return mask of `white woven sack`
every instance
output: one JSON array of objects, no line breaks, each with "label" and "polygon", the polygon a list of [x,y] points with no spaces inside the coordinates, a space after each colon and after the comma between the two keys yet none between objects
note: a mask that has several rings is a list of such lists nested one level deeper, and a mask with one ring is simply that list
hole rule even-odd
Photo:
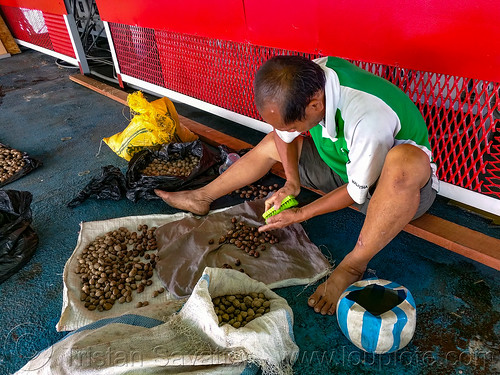
[{"label": "white woven sack", "polygon": [[152,278],[153,284],[149,287],[131,303],[115,304],[111,310],[99,312],[98,310],[91,311],[85,308],[83,303],[80,299],[81,289],[81,283],[80,276],[74,272],[78,265],[78,261],[77,257],[82,254],[83,249],[97,237],[123,226],[131,231],[136,231],[138,224],[145,224],[151,227],[155,226],[158,227],[166,223],[182,219],[191,214],[180,213],[171,215],[156,215],[134,216],[117,218],[100,221],[86,222],[82,222],[77,244],[72,254],[65,265],[63,273],[63,302],[61,316],[59,321],[56,326],[57,331],[69,331],[74,330],[101,319],[120,316],[131,310],[135,310],[134,306],[137,300],[141,301],[146,299],[152,304],[161,304],[168,300],[175,299],[172,295],[166,292],[155,298],[149,298],[152,291],[162,288],[163,286],[155,271]]},{"label": "white woven sack", "polygon": [[39,354],[15,374],[20,375],[115,375],[184,374],[240,374],[246,369],[245,354],[243,350],[224,350],[211,345],[205,335],[202,339],[191,327],[187,336],[182,330],[190,324],[181,322],[175,314],[186,299],[177,301],[169,301],[159,305],[142,307],[139,314],[128,314],[118,317],[100,320],[69,334],[65,338]]},{"label": "white woven sack", "polygon": [[[202,276],[196,285],[191,296],[178,314],[185,321],[191,321],[198,327],[210,336],[214,343],[223,348],[244,348],[248,354],[248,361],[256,364],[262,368],[264,374],[283,374],[292,373],[291,368],[297,357],[299,349],[294,340],[293,333],[293,313],[286,300],[275,293],[263,283],[252,279],[245,274],[235,270],[212,268],[206,268]],[[226,324],[219,327],[218,319],[213,306],[212,298],[225,295],[240,294],[246,294],[251,292],[262,293],[270,300],[270,311],[259,318],[253,320],[244,327],[236,328]]]},{"label": "white woven sack", "polygon": [[[264,374],[286,374],[292,372],[291,368],[298,354],[298,348],[293,340],[292,321],[292,312],[286,301],[264,285],[237,271],[207,268],[191,296],[179,312],[185,300],[170,301],[141,308],[136,314],[127,314],[115,318],[99,320],[72,333],[40,354],[23,367],[17,374],[66,375],[90,374],[95,375],[136,374],[256,374],[260,365]],[[219,327],[211,300],[212,296],[230,293],[246,293],[251,292],[264,293],[271,303],[269,312],[238,329],[225,325]]]},{"label": "white woven sack", "polygon": [[[78,265],[78,256],[82,254],[83,249],[97,237],[120,227],[124,227],[134,232],[139,224],[145,224],[151,227],[159,227],[164,224],[180,220],[194,215],[186,213],[178,213],[170,215],[157,215],[131,216],[91,222],[82,222],[77,244],[72,254],[66,263],[63,274],[63,305],[60,319],[56,326],[56,331],[71,331],[79,328],[101,319],[120,316],[128,312],[135,312],[135,302],[146,300],[151,304],[160,304],[175,298],[172,294],[166,292],[155,298],[149,298],[152,292],[164,287],[155,270],[151,279],[153,283],[141,295],[133,294],[135,299],[132,303],[119,304],[115,303],[112,309],[100,312],[96,310],[92,311],[85,308],[83,303],[80,299],[81,289],[81,279],[74,271]],[[326,268],[311,279],[284,279],[269,285],[272,289],[293,285],[302,285],[314,282],[329,273],[330,269]],[[208,215],[229,209],[229,207],[211,211]]]}]

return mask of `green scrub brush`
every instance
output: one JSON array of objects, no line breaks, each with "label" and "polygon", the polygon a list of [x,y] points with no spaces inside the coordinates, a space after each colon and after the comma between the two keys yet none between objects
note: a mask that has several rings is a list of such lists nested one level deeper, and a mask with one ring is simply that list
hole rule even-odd
[{"label": "green scrub brush", "polygon": [[269,209],[265,212],[264,212],[262,216],[266,221],[266,224],[268,218],[280,213],[285,210],[287,209],[298,205],[298,202],[293,195],[289,195],[283,199],[279,208],[280,209],[275,210],[274,206]]}]

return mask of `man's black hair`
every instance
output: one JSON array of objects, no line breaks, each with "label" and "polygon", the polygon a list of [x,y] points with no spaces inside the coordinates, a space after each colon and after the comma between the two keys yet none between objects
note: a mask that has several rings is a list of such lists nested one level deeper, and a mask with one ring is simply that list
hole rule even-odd
[{"label": "man's black hair", "polygon": [[324,90],[326,78],[323,69],[318,65],[307,58],[299,56],[289,56],[282,55],[276,56],[268,60],[260,67],[255,76],[254,85],[255,102],[258,109],[262,109],[266,103],[275,101],[280,109],[281,116],[285,124],[288,124],[305,119],[305,109],[315,94],[320,90]]}]

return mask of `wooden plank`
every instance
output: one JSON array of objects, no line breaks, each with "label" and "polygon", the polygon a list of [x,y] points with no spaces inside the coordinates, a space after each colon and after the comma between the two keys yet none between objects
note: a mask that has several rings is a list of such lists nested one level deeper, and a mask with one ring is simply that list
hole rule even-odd
[{"label": "wooden plank", "polygon": [[[440,218],[429,214],[424,214],[421,218],[414,220],[405,227],[405,231],[454,252],[500,271],[500,240]],[[181,123],[199,136],[201,140],[215,146],[223,144],[236,150],[253,147],[252,145],[179,115]],[[70,79],[123,104],[127,105],[126,98],[128,94],[121,90],[110,87],[106,84],[80,74],[74,74]],[[274,167],[272,172],[279,176],[284,177],[283,167],[279,164]],[[312,190],[319,194],[324,195],[322,191]]]},{"label": "wooden plank", "polygon": [[1,41],[0,42],[0,59],[1,59],[12,56],[9,54]]},{"label": "wooden plank", "polygon": [[90,77],[86,76],[82,74],[75,74],[69,76],[70,80],[108,97],[125,105],[127,105],[127,100],[128,94],[124,91],[113,87],[105,83],[96,80]]},{"label": "wooden plank", "polygon": [[188,128],[199,136],[201,140],[211,145],[216,146],[223,144],[235,150],[238,150],[248,148],[252,148],[253,145],[233,137],[228,136],[225,134],[203,125],[185,117],[179,115],[179,122]]},{"label": "wooden plank", "polygon": [[500,239],[494,238],[481,233],[429,214],[424,214],[423,216],[411,222],[405,227],[405,231],[414,235],[425,239],[440,246],[500,271]]},{"label": "wooden plank", "polygon": [[0,40],[3,44],[8,53],[12,54],[16,54],[21,52],[11,33],[3,19],[0,14]]}]

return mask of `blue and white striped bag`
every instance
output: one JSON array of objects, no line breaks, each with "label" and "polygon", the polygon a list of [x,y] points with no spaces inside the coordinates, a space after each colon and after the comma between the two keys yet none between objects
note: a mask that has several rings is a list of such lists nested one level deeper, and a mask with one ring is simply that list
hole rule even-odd
[{"label": "blue and white striped bag", "polygon": [[342,294],[337,305],[337,319],[340,327],[345,336],[355,345],[366,352],[379,354],[393,352],[402,348],[408,344],[413,336],[416,324],[416,307],[414,299],[408,289],[394,282],[381,279],[373,278],[356,282],[346,289]]}]

